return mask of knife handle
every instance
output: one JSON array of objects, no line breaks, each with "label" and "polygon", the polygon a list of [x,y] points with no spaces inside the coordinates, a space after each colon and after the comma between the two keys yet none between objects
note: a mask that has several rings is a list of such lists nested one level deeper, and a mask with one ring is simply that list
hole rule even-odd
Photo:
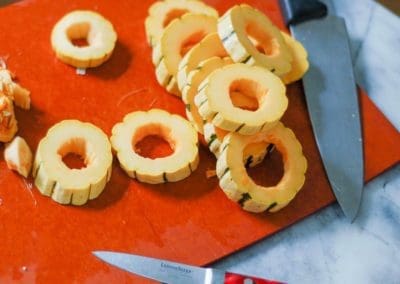
[{"label": "knife handle", "polygon": [[279,0],[282,12],[286,25],[297,24],[309,20],[324,17],[328,14],[328,10],[327,6],[323,3],[317,0]]},{"label": "knife handle", "polygon": [[225,275],[224,284],[284,284],[281,282],[276,281],[272,280],[269,280],[258,278],[251,276],[242,275],[234,273],[228,272],[226,272]]}]

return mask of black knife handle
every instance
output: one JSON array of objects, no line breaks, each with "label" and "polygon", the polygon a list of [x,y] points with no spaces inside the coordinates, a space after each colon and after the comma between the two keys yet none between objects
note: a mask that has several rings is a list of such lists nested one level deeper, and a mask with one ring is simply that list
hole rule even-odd
[{"label": "black knife handle", "polygon": [[317,0],[279,0],[281,9],[286,23],[288,26],[294,24],[313,19],[324,17],[328,14],[328,10],[327,6],[323,3]]}]

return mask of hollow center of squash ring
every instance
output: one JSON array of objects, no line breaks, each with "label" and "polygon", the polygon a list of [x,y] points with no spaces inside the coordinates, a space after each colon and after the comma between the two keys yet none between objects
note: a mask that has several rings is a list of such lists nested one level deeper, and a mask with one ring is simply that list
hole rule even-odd
[{"label": "hollow center of squash ring", "polygon": [[86,168],[91,162],[92,158],[89,151],[88,146],[84,139],[80,138],[74,138],[69,141],[65,143],[59,148],[58,153],[62,158],[62,160],[67,167],[71,169],[79,169]]},{"label": "hollow center of squash ring", "polygon": [[271,150],[273,151],[268,150],[266,155],[262,162],[258,164],[253,167],[246,167],[247,173],[252,180],[258,185],[265,187],[272,187],[278,184],[281,180],[284,174],[283,155],[277,149]]},{"label": "hollow center of squash ring", "polygon": [[186,13],[190,11],[186,9],[173,9],[167,13],[165,17],[163,22],[163,26],[164,28],[167,27],[169,23],[173,20],[177,18],[179,18]]},{"label": "hollow center of squash ring", "polygon": [[188,37],[182,42],[180,51],[180,55],[183,57],[192,47],[198,43],[205,37],[206,33],[203,31],[197,31]]},{"label": "hollow center of squash ring", "polygon": [[260,53],[262,53],[268,56],[272,56],[278,54],[279,52],[279,45],[277,39],[262,29],[257,24],[253,23],[249,23],[246,29],[246,32],[249,39]]},{"label": "hollow center of squash ring", "polygon": [[174,140],[170,136],[170,129],[162,125],[157,124],[153,124],[145,127],[140,128],[137,133],[133,139],[132,143],[133,149],[136,153],[143,157],[153,159],[159,158],[166,157],[174,153]]},{"label": "hollow center of squash ring", "polygon": [[240,108],[245,110],[254,111],[258,109],[260,104],[263,100],[267,93],[267,90],[260,84],[256,81],[251,80],[247,79],[238,79],[231,82],[229,89],[229,95],[232,102],[235,107]]},{"label": "hollow center of squash ring", "polygon": [[81,22],[79,23],[75,23],[70,26],[69,27],[66,32],[69,39],[73,45],[79,47],[83,47],[91,45],[91,40],[93,37],[93,33],[91,33],[91,31],[90,24],[86,22]]}]

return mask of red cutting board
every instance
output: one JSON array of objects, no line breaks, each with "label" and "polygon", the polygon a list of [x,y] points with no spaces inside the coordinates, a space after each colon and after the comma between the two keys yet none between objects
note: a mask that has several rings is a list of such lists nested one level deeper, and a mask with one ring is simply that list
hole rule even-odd
[{"label": "red cutting board", "polygon": [[[99,249],[129,252],[201,265],[209,263],[251,244],[284,228],[326,206],[334,201],[313,137],[300,83],[288,86],[289,107],[283,119],[284,123],[294,131],[303,145],[309,166],[305,185],[291,204],[276,214],[252,214],[244,211],[236,204],[228,200],[220,189],[216,178],[207,179],[205,173],[215,167],[215,159],[204,146],[200,148],[201,161],[198,169],[188,178],[179,182],[153,186],[128,179],[115,160],[111,180],[100,197],[80,207],[60,205],[41,195],[33,185],[31,179],[26,180],[7,169],[4,160],[0,159],[0,283],[16,281],[47,283],[118,283],[144,281],[142,279],[105,264],[93,257],[90,251]],[[184,116],[184,106],[180,99],[168,94],[157,84],[151,62],[151,50],[146,43],[143,24],[151,1],[46,0],[40,1],[30,0],[0,9],[0,56],[7,58],[8,67],[18,76],[21,84],[32,91],[32,108],[28,111],[17,110],[20,132],[34,151],[49,127],[61,120],[74,118],[93,123],[109,134],[112,127],[128,112],[153,108],[161,108]],[[52,27],[63,15],[74,9],[90,9],[100,12],[113,23],[118,34],[118,42],[112,58],[103,66],[90,70],[86,76],[76,75],[75,69],[58,61],[52,52],[49,39]],[[360,94],[365,152],[365,175],[367,181],[399,161],[400,136],[365,95]],[[265,12],[280,28],[284,29],[277,1],[244,1]],[[280,160],[274,156],[252,172],[262,179],[279,178]],[[218,9],[221,14],[238,1],[205,1]]]}]

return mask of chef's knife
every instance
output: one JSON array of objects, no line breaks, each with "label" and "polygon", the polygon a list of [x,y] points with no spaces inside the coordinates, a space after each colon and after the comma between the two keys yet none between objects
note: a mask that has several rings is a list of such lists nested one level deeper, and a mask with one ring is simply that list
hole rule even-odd
[{"label": "chef's knife", "polygon": [[308,53],[310,68],[303,78],[303,85],[306,97],[307,106],[316,140],[329,181],[337,200],[346,216],[352,221],[356,218],[362,196],[363,180],[363,160],[362,137],[360,123],[358,99],[354,77],[348,36],[344,20],[333,15],[327,15],[327,6],[321,2],[313,0],[280,0],[281,7],[286,21],[294,37],[303,44]]},{"label": "chef's knife", "polygon": [[94,251],[93,254],[102,260],[119,268],[138,275],[151,279],[165,283],[176,284],[184,284],[188,283],[193,284],[252,284],[267,284],[282,283],[280,282],[262,279],[250,276],[241,275],[229,272],[225,272],[217,269],[200,267],[188,265],[170,261],[153,258],[130,254],[106,251]]}]

